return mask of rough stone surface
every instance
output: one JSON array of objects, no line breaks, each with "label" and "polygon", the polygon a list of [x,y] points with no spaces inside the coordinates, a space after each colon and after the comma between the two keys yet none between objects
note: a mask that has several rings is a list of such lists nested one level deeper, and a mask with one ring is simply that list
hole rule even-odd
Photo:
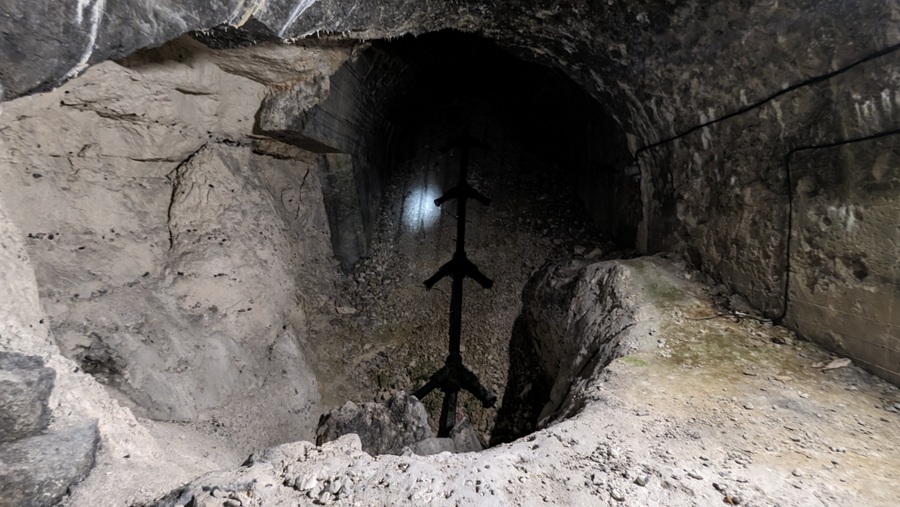
[{"label": "rough stone surface", "polygon": [[[140,414],[189,419],[206,435],[223,434],[242,453],[261,443],[255,423],[283,429],[271,442],[295,438],[318,397],[308,367],[316,351],[303,350],[333,312],[367,329],[386,318],[377,312],[396,303],[351,305],[335,293],[316,159],[282,144],[260,140],[253,127],[264,96],[283,97],[301,113],[326,96],[330,76],[360,40],[454,28],[477,33],[526,58],[560,68],[602,103],[617,126],[611,134],[637,160],[625,169],[588,182],[628,197],[640,184],[642,213],[634,240],[642,251],[674,250],[746,300],[766,317],[779,319],[888,378],[896,379],[897,247],[889,219],[896,209],[891,138],[898,132],[897,52],[900,42],[895,2],[652,2],[369,2],[285,0],[192,3],[86,0],[62,7],[46,0],[11,0],[0,17],[0,95],[8,99],[53,88],[74,75],[85,74],[65,88],[1,104],[0,131],[0,348],[42,357],[58,376],[50,401],[55,427],[96,417],[105,431],[98,471],[73,492],[72,505],[91,505],[98,490],[113,504],[147,498],[225,459],[201,438],[189,439],[186,427],[137,421],[93,380]],[[571,459],[551,463],[567,473],[547,471],[556,497],[540,498],[546,484],[504,494],[555,503],[619,502],[646,503],[713,502],[880,505],[892,498],[894,423],[895,393],[872,382],[853,367],[810,369],[810,356],[827,367],[832,360],[778,329],[726,309],[734,323],[688,306],[662,318],[671,325],[659,339],[661,357],[639,355],[610,363],[604,409],[584,426],[606,425],[606,448],[586,449],[552,432]],[[591,372],[574,370],[603,342],[592,336],[582,350],[570,342],[560,316],[544,315],[557,332],[544,335],[546,361],[574,381],[566,394],[559,379],[550,416],[590,412]],[[371,354],[346,341],[327,345],[384,366],[397,356],[380,355],[420,330],[405,322],[385,329]],[[226,50],[211,52],[186,41],[115,64],[88,66],[221,23],[244,27],[207,31],[197,37]],[[343,478],[307,476],[302,494],[323,504],[342,497]],[[523,474],[506,466],[490,488],[474,474],[440,493],[471,487],[473,503]],[[596,450],[609,465],[569,491],[570,480]],[[370,261],[353,283],[385,285],[399,282]],[[430,368],[407,361],[393,379],[408,385]],[[550,438],[522,447],[524,461],[556,446]],[[382,475],[383,483],[433,498],[418,485]],[[843,469],[843,461],[875,471],[867,483]],[[271,418],[246,418],[266,402],[283,409]],[[604,128],[588,133],[584,145],[597,150]],[[423,478],[456,481],[450,466]],[[442,457],[468,471],[476,458]],[[720,481],[707,483],[736,466],[749,470]],[[492,384],[504,384],[505,372],[483,371]],[[396,488],[372,500],[397,503]],[[229,185],[247,192],[232,199],[221,194]],[[474,424],[487,428],[485,413],[472,412]],[[147,489],[117,488],[123,477]],[[690,388],[696,398],[666,397]],[[671,445],[647,445],[648,433]],[[554,352],[577,350],[575,362]],[[623,434],[638,443],[620,448]],[[301,39],[321,32],[326,42]],[[254,242],[244,223],[263,238]],[[714,439],[724,426],[729,439]]]},{"label": "rough stone surface", "polygon": [[633,311],[623,299],[622,287],[627,287],[627,271],[615,264],[593,264],[582,261],[573,261],[566,263],[549,265],[537,271],[523,291],[523,314],[525,326],[533,341],[543,371],[552,385],[548,402],[539,416],[539,424],[545,425],[555,417],[565,417],[567,412],[582,407],[572,397],[579,392],[571,387],[578,381],[583,381],[598,368],[605,367],[610,361],[638,347],[637,343],[622,342],[623,332],[634,324]]},{"label": "rough stone surface", "polygon": [[[900,384],[900,291],[896,283],[900,278],[900,179],[900,137],[892,136],[836,147],[798,152],[791,159],[793,194],[789,292],[786,322],[801,334],[845,355],[852,357],[885,378]],[[850,159],[859,170],[848,173],[844,165]]]},{"label": "rough stone surface", "polygon": [[[589,283],[593,275],[608,273],[605,281],[617,287],[600,289],[619,295],[621,317],[634,322],[622,332],[621,342],[636,344],[627,355],[614,358],[605,369],[593,364],[571,387],[580,406],[546,428],[513,443],[496,446],[479,453],[393,456],[364,453],[358,436],[348,435],[317,447],[303,441],[255,454],[242,468],[211,473],[147,505],[229,505],[237,499],[245,505],[388,505],[407,504],[462,505],[714,505],[739,502],[743,505],[892,505],[896,495],[891,477],[899,469],[895,415],[883,409],[900,395],[899,390],[851,366],[824,373],[809,364],[828,356],[809,342],[784,347],[772,339],[791,335],[788,330],[750,318],[736,318],[713,305],[706,287],[692,280],[700,273],[681,269],[660,258],[644,258],[585,267],[570,294],[575,307],[560,307],[561,312],[575,317],[578,300],[591,298],[599,286]],[[545,287],[551,294],[574,278],[562,269],[558,287]],[[584,333],[579,340],[587,347],[596,337]],[[605,335],[615,335],[600,322],[595,329]],[[564,317],[548,312],[554,323]],[[747,403],[761,408],[747,411]]]},{"label": "rough stone surface", "polygon": [[46,507],[54,505],[66,494],[68,488],[88,474],[94,465],[99,439],[97,423],[93,422],[74,428],[49,432],[45,434],[21,439],[13,443],[0,443],[0,492],[3,504],[25,507]]},{"label": "rough stone surface", "polygon": [[[120,401],[144,416],[165,420],[197,421],[217,425],[243,443],[237,445],[249,454],[262,434],[271,439],[266,445],[312,434],[318,403],[317,385],[303,358],[306,304],[320,305],[313,292],[328,284],[327,273],[334,271],[314,156],[281,144],[248,140],[265,88],[260,82],[223,72],[214,61],[237,67],[226,53],[211,57],[188,40],[157,52],[137,55],[122,64],[107,63],[91,68],[83,79],[53,92],[5,104],[6,146],[3,156],[4,196],[34,260],[43,303],[62,353],[112,389]],[[263,399],[281,408],[264,421],[239,418],[240,403],[263,403]],[[27,211],[29,202],[54,202],[53,208],[37,215]],[[268,424],[282,435],[254,430],[254,424]],[[312,62],[329,61],[318,51],[309,52]],[[24,109],[40,109],[37,116],[17,113]],[[259,80],[279,79],[273,70]]]},{"label": "rough stone surface", "polygon": [[[79,365],[62,356],[52,340],[43,310],[39,301],[37,280],[25,246],[26,237],[7,216],[5,200],[8,194],[0,189],[0,260],[4,267],[0,275],[0,339],[0,349],[42,357],[46,366],[56,371],[56,380],[48,404],[53,415],[49,431],[64,431],[83,424],[85,420],[97,419],[102,443],[97,454],[94,471],[73,491],[69,501],[71,505],[96,505],[99,497],[111,504],[124,505],[133,503],[135,499],[161,493],[199,474],[227,463],[239,463],[241,459],[221,450],[221,442],[212,441],[207,435],[193,434],[187,440],[178,426],[165,426],[156,438],[147,428],[148,423],[140,424],[130,411],[117,404],[96,380],[82,371]],[[164,452],[160,442],[168,447]]]},{"label": "rough stone surface", "polygon": [[456,453],[475,452],[483,451],[484,447],[480,441],[474,428],[468,419],[464,419],[456,424],[450,432],[450,436],[446,438],[432,437],[427,438],[410,446],[401,453],[401,455],[415,454],[422,456],[437,454],[444,452]]},{"label": "rough stone surface", "polygon": [[454,450],[451,452],[478,452],[483,450],[484,446],[478,437],[469,419],[463,419],[454,426],[450,433],[450,438],[454,445]]},{"label": "rough stone surface", "polygon": [[381,200],[383,178],[390,170],[388,156],[395,133],[396,115],[388,114],[416,78],[418,66],[403,57],[371,45],[367,47],[357,45],[344,63],[325,79],[319,73],[302,80],[285,90],[273,90],[265,99],[257,117],[257,131],[314,152],[323,153],[324,191],[335,253],[346,270],[368,254],[369,243],[372,239]]},{"label": "rough stone surface", "polygon": [[317,431],[317,443],[323,443],[333,441],[344,435],[352,433],[358,435],[363,450],[373,455],[384,454],[400,454],[404,448],[435,436],[429,424],[425,407],[414,397],[398,391],[383,402],[371,402],[360,405],[350,402],[323,415]]},{"label": "rough stone surface", "polygon": [[13,441],[21,438],[33,436],[47,428],[50,422],[49,397],[55,381],[55,371],[44,366],[44,362],[38,357],[0,351],[0,430],[0,443]]},{"label": "rough stone surface", "polygon": [[[810,298],[793,291],[801,284],[786,279],[788,263],[799,279],[816,279],[822,274],[817,266],[804,260],[807,255],[801,231],[791,224],[789,217],[807,222],[828,221],[828,205],[836,209],[865,208],[879,192],[859,180],[876,167],[886,167],[862,157],[831,158],[828,167],[818,167],[817,172],[846,175],[838,179],[822,180],[821,195],[832,195],[830,204],[792,210],[788,195],[797,191],[787,187],[801,182],[803,161],[819,150],[826,150],[819,156],[865,149],[866,143],[827,148],[832,144],[897,130],[896,108],[881,98],[896,70],[894,52],[851,68],[830,79],[792,90],[745,113],[696,131],[675,142],[644,152],[643,158],[651,172],[644,175],[651,193],[643,200],[654,208],[645,212],[645,220],[658,225],[647,237],[664,238],[667,231],[675,230],[678,241],[704,270],[720,277],[768,317],[783,318],[794,296],[827,308],[829,296]],[[864,339],[857,347],[845,349],[887,378],[896,378],[897,361],[882,348],[887,344]],[[819,312],[804,327],[795,329],[829,347],[836,344],[827,334],[848,320],[839,312]],[[897,297],[896,277],[889,261],[873,268],[891,275],[867,282],[869,288],[891,300]],[[896,246],[892,241],[870,240],[859,236],[860,245],[874,259],[896,258]],[[865,335],[890,336],[894,310],[888,310],[880,321],[869,324]],[[827,263],[837,263],[852,252],[837,253],[828,246]],[[881,209],[889,213],[898,193],[889,191],[893,204]],[[794,200],[793,205],[809,204],[802,197]],[[813,309],[798,300],[798,307]],[[888,237],[896,233],[882,227]],[[883,156],[889,156],[890,148],[884,148]],[[890,174],[884,173],[884,182],[890,181]],[[866,309],[853,312],[863,317]],[[839,306],[853,305],[845,299]],[[676,245],[668,242],[658,248]],[[858,283],[849,278],[850,287]],[[785,284],[792,286],[786,294]]]}]

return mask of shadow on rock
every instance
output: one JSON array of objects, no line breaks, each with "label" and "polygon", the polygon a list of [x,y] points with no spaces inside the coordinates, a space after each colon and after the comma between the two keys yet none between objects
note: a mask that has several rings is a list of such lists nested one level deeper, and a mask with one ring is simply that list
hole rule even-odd
[{"label": "shadow on rock", "polygon": [[524,316],[520,315],[514,323],[510,342],[508,378],[504,396],[496,418],[490,442],[491,446],[513,441],[535,431],[539,414],[549,399],[550,386],[539,363],[537,353],[527,329]]}]

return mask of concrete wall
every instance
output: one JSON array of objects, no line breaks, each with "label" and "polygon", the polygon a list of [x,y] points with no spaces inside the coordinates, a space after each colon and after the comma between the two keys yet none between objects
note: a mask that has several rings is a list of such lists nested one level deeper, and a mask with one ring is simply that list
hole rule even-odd
[{"label": "concrete wall", "polygon": [[[897,51],[891,51],[823,79],[799,87],[734,116],[639,153],[644,182],[644,230],[640,241],[648,251],[677,250],[745,296],[768,316],[794,327],[801,335],[847,355],[888,379],[898,380],[897,275],[897,225],[900,220],[900,192],[897,183],[896,135],[900,128],[900,93],[895,84],[900,77]],[[832,145],[884,134],[889,134],[877,141]]]},{"label": "concrete wall", "polygon": [[889,380],[900,384],[900,133],[890,136],[840,146],[796,152],[791,159],[793,206],[790,252],[791,269],[786,323],[801,334],[855,359]]}]

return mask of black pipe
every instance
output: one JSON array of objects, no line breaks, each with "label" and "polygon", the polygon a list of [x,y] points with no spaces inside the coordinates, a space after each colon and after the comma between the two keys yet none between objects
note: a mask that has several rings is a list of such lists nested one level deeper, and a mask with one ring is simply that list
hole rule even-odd
[{"label": "black pipe", "polygon": [[780,314],[772,319],[774,324],[780,325],[787,315],[789,303],[791,252],[791,246],[793,234],[793,200],[794,196],[791,167],[791,156],[797,152],[828,148],[863,142],[894,135],[900,135],[900,129],[894,129],[861,137],[841,140],[815,145],[802,146],[791,149],[784,157],[786,182],[786,192],[788,203],[788,212],[785,249],[785,277],[783,299],[783,307]]},{"label": "black pipe", "polygon": [[837,70],[807,79],[789,86],[751,104],[715,119],[694,126],[680,133],[642,147],[636,150],[633,157],[636,162],[638,154],[646,150],[660,146],[686,136],[701,129],[756,109],[781,96],[801,88],[825,81],[850,70],[857,66],[893,52],[900,49],[900,42],[869,54]]}]

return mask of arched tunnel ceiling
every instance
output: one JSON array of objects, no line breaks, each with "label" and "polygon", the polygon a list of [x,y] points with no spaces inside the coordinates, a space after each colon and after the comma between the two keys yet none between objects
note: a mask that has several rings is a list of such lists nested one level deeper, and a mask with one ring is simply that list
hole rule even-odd
[{"label": "arched tunnel ceiling", "polygon": [[[319,153],[341,153],[351,155],[360,198],[348,195],[332,202],[361,201],[363,229],[370,238],[382,184],[389,179],[394,166],[418,154],[421,131],[440,117],[445,143],[467,130],[471,134],[492,136],[491,132],[482,132],[486,118],[512,133],[521,146],[528,146],[529,155],[550,168],[557,167],[578,183],[580,197],[600,229],[617,237],[623,245],[633,246],[640,209],[640,193],[634,181],[615,191],[617,175],[631,159],[622,131],[605,109],[560,69],[523,60],[481,36],[452,30],[444,30],[416,36],[409,35],[388,41],[377,41],[356,52],[323,83],[293,84],[270,93],[258,115],[255,132]],[[353,228],[332,227],[332,238],[343,267],[350,268],[366,251]],[[327,96],[310,108],[296,108],[298,91],[327,89]],[[333,216],[345,216],[334,209]],[[624,213],[612,212],[619,207]]]},{"label": "arched tunnel ceiling", "polygon": [[[195,0],[5,0],[0,17],[0,100],[36,95],[4,104],[0,124],[0,236],[12,239],[13,249],[0,249],[12,270],[12,328],[3,318],[4,339],[30,353],[52,349],[52,340],[103,353],[103,337],[146,354],[131,392],[167,418],[190,419],[219,406],[230,418],[251,419],[226,401],[236,393],[253,393],[253,402],[281,408],[254,418],[287,434],[317,393],[294,330],[307,327],[300,295],[319,300],[323,315],[354,315],[365,306],[323,297],[333,280],[320,269],[334,264],[325,233],[329,155],[336,157],[347,186],[377,187],[376,157],[365,147],[380,144],[384,137],[367,138],[364,146],[329,146],[323,155],[277,142],[277,121],[291,122],[331,99],[340,100],[337,74],[392,39],[453,29],[486,39],[513,54],[571,78],[612,117],[630,150],[611,171],[586,171],[593,179],[578,192],[600,189],[636,204],[624,223],[640,253],[666,252],[711,276],[718,294],[734,293],[731,307],[760,311],[737,321],[736,334],[753,333],[743,325],[781,323],[894,383],[900,384],[900,63],[900,11],[895,0],[635,1],[237,0],[202,2]],[[94,395],[71,381],[79,369],[50,353],[65,395],[55,418],[95,417]],[[774,346],[770,373],[730,366],[723,374],[758,380],[735,395],[779,386],[783,352]],[[341,120],[349,134],[388,133],[355,120],[379,100],[361,97],[352,89]],[[584,302],[615,318],[617,334],[632,328],[615,314],[620,302],[640,299],[592,293]],[[664,310],[665,334],[639,330],[655,351],[674,325],[698,315],[692,302],[685,312]],[[67,272],[87,273],[90,293],[80,288],[42,312],[38,298],[73,287]],[[41,95],[92,65],[160,45],[153,58],[98,65],[65,88]],[[149,316],[154,338],[185,351],[163,357],[129,310],[138,307]],[[130,249],[117,240],[128,228],[106,225],[119,214],[139,225],[152,224],[151,236],[129,233]],[[722,395],[715,377],[698,377],[677,360],[674,366],[716,388],[710,428],[719,434]],[[574,468],[548,461],[548,487],[562,491]],[[591,456],[596,419],[587,419],[592,435],[572,450],[579,467]],[[378,208],[355,188],[345,194],[348,208]],[[588,151],[602,144],[601,133],[586,128],[576,143]],[[540,441],[542,451],[569,447],[559,433]],[[162,475],[171,473],[170,455],[148,454]],[[150,87],[119,101],[127,80]],[[627,380],[644,408],[647,390],[630,375]],[[43,318],[52,314],[67,316],[67,326],[51,328]],[[632,288],[648,294],[660,286],[647,279]],[[218,197],[195,205],[195,187]],[[92,476],[111,483],[119,479],[98,469]],[[86,336],[91,320],[108,333]],[[124,337],[117,326],[125,321],[138,323]],[[149,69],[159,62],[172,65],[154,77]],[[691,337],[692,349],[707,339],[702,330]],[[485,471],[460,461],[474,479]],[[336,333],[326,336],[338,348],[347,344]],[[116,444],[104,450],[133,459]],[[80,250],[99,246],[87,263]],[[131,129],[135,112],[150,114]],[[810,357],[802,354],[802,371],[810,372]],[[37,286],[44,274],[60,283]],[[124,185],[137,174],[156,177]],[[578,340],[600,334],[577,329]],[[178,54],[185,43],[197,59]],[[609,448],[622,442],[610,431]],[[557,384],[564,394],[572,377]],[[139,197],[148,207],[130,208]],[[783,387],[802,392],[798,381]],[[80,204],[95,200],[89,214]],[[696,451],[693,435],[684,448]],[[109,352],[102,362],[117,366]],[[146,473],[141,488],[156,478]],[[368,333],[373,321],[359,320]]]},{"label": "arched tunnel ceiling", "polygon": [[0,22],[0,83],[7,99],[52,87],[94,63],[127,55],[138,48],[158,45],[185,32],[224,25],[241,26],[241,30],[223,29],[209,36],[220,44],[246,44],[254,41],[299,40],[312,34],[330,34],[363,41],[451,28],[479,33],[526,57],[562,68],[602,101],[612,104],[619,122],[640,138],[638,145],[651,143],[755,102],[788,85],[838,69],[866,55],[898,42],[896,23],[890,23],[893,2],[886,0],[860,3],[843,1],[729,2],[610,1],[606,2],[553,1],[439,2],[408,0],[381,2],[290,0],[206,2],[176,1],[157,2],[85,0],[63,7],[52,1],[13,0],[6,3]]},{"label": "arched tunnel ceiling", "polygon": [[[369,50],[381,54],[383,59],[398,62],[387,66],[391,70],[368,79],[374,82],[370,87],[382,92],[375,102],[385,102],[385,115],[391,124],[408,131],[416,129],[419,123],[440,109],[452,108],[460,117],[458,129],[466,129],[465,114],[460,111],[477,109],[493,116],[510,126],[533,151],[547,161],[556,160],[565,166],[570,154],[580,150],[576,144],[586,123],[615,127],[605,108],[593,99],[560,69],[522,60],[480,36],[446,30],[413,37],[407,36],[390,41],[379,41]],[[611,145],[622,142],[623,136],[607,136],[597,139],[601,150],[614,151]]]}]

